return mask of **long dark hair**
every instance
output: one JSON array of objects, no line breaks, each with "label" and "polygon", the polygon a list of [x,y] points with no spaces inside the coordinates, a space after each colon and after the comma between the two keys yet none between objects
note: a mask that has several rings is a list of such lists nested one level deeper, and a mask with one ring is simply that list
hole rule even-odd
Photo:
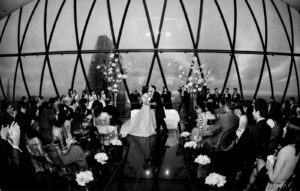
[{"label": "long dark hair", "polygon": [[148,87],[147,86],[143,86],[142,89],[142,94],[149,92],[148,91]]},{"label": "long dark hair", "polygon": [[286,134],[284,138],[283,145],[284,146],[288,145],[293,144],[295,145],[295,149],[296,151],[295,155],[299,155],[298,154],[300,150],[300,119],[294,118],[293,118],[289,120],[286,127]]}]

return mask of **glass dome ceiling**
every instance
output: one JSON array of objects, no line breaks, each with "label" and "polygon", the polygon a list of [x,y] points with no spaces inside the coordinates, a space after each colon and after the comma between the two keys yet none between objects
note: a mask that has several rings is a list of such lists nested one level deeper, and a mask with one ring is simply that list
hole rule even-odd
[{"label": "glass dome ceiling", "polygon": [[[212,89],[216,87],[220,89],[237,87],[244,97],[248,99],[255,97],[268,97],[273,96],[279,101],[288,96],[296,96],[299,100],[299,86],[298,71],[300,59],[300,13],[280,0],[240,0],[229,0],[225,1],[217,0],[89,0],[82,1],[75,0],[39,0],[31,2],[0,21],[0,83],[1,89],[0,98],[16,99],[21,96],[42,95],[46,97],[55,96],[66,94],[69,88],[73,88],[80,92],[85,88],[92,89],[91,81],[89,77],[89,68],[95,57],[116,52],[120,53],[123,64],[133,63],[125,81],[125,91],[130,92],[134,89],[140,90],[144,84],[155,84],[160,92],[164,84],[175,93],[180,85],[185,85],[186,79],[179,77],[178,67],[182,66],[184,71],[189,72],[192,58],[197,56],[197,67],[201,67],[204,74],[209,71],[213,74],[213,81],[206,85]],[[103,45],[106,41],[99,40],[102,36],[110,40],[112,46]]]}]

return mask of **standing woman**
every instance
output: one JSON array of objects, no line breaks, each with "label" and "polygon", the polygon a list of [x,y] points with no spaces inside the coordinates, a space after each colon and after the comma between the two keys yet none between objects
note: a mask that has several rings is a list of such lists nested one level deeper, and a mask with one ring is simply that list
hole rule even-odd
[{"label": "standing woman", "polygon": [[161,94],[162,101],[163,105],[165,108],[166,109],[173,109],[172,104],[171,96],[171,92],[167,90],[168,89],[164,86],[163,85],[163,90]]}]

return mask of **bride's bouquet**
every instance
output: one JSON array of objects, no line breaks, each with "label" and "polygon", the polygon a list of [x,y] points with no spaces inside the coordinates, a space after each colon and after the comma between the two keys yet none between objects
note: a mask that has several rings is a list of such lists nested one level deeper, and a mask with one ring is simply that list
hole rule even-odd
[{"label": "bride's bouquet", "polygon": [[97,161],[98,162],[103,165],[104,163],[105,165],[108,159],[108,157],[106,153],[100,152],[101,153],[97,153],[94,157]]},{"label": "bride's bouquet", "polygon": [[77,174],[76,175],[76,181],[78,184],[78,185],[82,186],[86,186],[86,184],[94,180],[93,175],[91,171],[83,171]]},{"label": "bride's bouquet", "polygon": [[226,177],[218,174],[216,173],[210,173],[209,176],[208,175],[205,179],[205,184],[213,186],[222,187],[225,185],[226,181]]},{"label": "bride's bouquet", "polygon": [[199,155],[195,160],[194,162],[202,165],[206,165],[211,163],[211,162],[210,158],[206,155]]}]

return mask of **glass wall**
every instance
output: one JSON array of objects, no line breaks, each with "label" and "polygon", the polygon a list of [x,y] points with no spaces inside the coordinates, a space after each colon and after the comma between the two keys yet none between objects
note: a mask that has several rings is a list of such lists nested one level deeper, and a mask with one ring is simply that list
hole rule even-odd
[{"label": "glass wall", "polygon": [[[187,77],[180,77],[179,66],[188,75],[194,54],[198,56],[198,62],[197,67],[202,66],[204,76],[209,71],[214,79],[206,86],[211,89],[229,87],[231,92],[233,87],[237,87],[246,99],[250,99],[256,96],[268,98],[273,95],[280,101],[285,96],[294,96],[299,98],[299,87],[296,79],[299,74],[300,40],[300,15],[298,11],[288,6],[280,0],[254,1],[245,0],[241,1],[233,0],[224,1],[198,0],[113,0],[109,1],[101,0],[67,0],[48,1],[33,1],[0,21],[0,74],[2,90],[0,94],[0,99],[6,97],[12,100],[24,95],[42,95],[47,97],[65,94],[69,88],[73,87],[79,92],[87,88],[89,69],[95,54],[119,52],[122,58],[122,65],[130,65],[128,72],[127,84],[129,92],[135,89],[141,90],[142,86],[153,84],[157,86],[160,92],[164,84],[172,91],[174,100],[178,92],[178,87],[186,83]],[[107,37],[109,42],[99,40],[100,36]]]}]

